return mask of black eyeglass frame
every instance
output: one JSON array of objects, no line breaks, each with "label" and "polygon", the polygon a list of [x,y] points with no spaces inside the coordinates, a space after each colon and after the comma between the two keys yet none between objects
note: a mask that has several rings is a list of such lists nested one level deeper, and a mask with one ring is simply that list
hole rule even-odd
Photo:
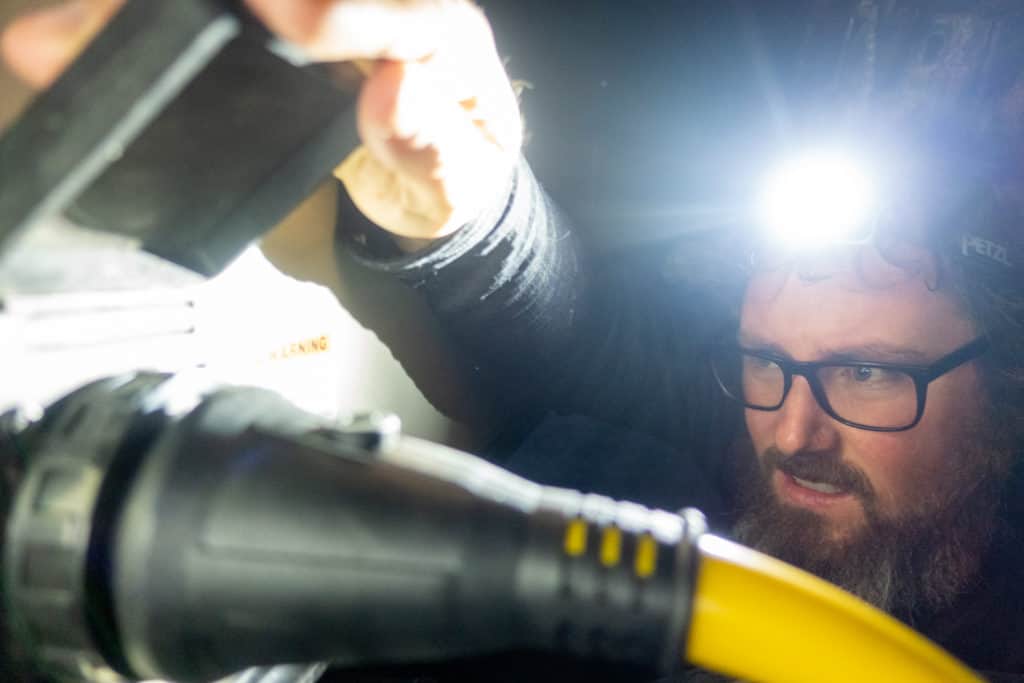
[{"label": "black eyeglass frame", "polygon": [[[896,364],[877,362],[846,362],[824,361],[801,362],[785,359],[772,354],[746,349],[738,344],[720,345],[712,351],[725,349],[775,363],[783,374],[783,388],[781,398],[776,405],[767,407],[750,404],[730,392],[721,378],[712,357],[712,372],[719,386],[725,395],[750,409],[768,412],[778,410],[783,406],[792,386],[794,375],[804,377],[820,407],[832,418],[847,426],[877,432],[896,432],[910,430],[919,423],[925,410],[928,386],[933,381],[962,365],[979,357],[990,348],[990,339],[984,336],[975,339],[926,366]],[[817,372],[821,367],[842,367],[869,368],[902,372],[912,379],[915,386],[917,402],[917,412],[912,422],[905,426],[895,427],[882,427],[867,425],[848,420],[837,414],[830,404]]]}]

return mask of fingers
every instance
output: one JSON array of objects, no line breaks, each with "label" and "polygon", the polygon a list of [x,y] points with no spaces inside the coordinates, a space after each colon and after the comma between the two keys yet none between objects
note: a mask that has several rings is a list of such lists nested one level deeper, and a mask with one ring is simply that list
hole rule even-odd
[{"label": "fingers", "polygon": [[365,81],[359,100],[358,118],[361,137],[373,153],[383,161],[404,172],[426,175],[432,168],[435,176],[443,158],[429,161],[425,151],[431,149],[463,151],[480,145],[493,149],[495,153],[518,151],[519,143],[517,109],[507,106],[500,116],[496,106],[483,113],[481,103],[491,99],[483,96],[461,100],[455,93],[461,87],[451,81],[450,74],[430,64],[385,62]]},{"label": "fingers", "polygon": [[474,21],[480,22],[479,10],[464,0],[306,0],[299,2],[291,0],[246,0],[249,7],[273,31],[304,48],[315,58],[326,61],[339,61],[357,59],[387,59],[403,61],[416,61],[428,57],[450,40],[462,40],[469,31],[465,26]]},{"label": "fingers", "polygon": [[[418,60],[428,57],[449,41],[465,43],[469,40],[490,39],[487,24],[474,6],[463,0],[247,0],[249,7],[273,30],[303,47],[315,57],[325,60],[371,59]],[[74,0],[23,15],[8,26],[0,40],[0,49],[13,70],[28,82],[37,86],[47,86],[68,64],[126,0]]]},{"label": "fingers", "polygon": [[75,0],[23,15],[8,26],[0,37],[0,51],[12,71],[20,78],[33,87],[42,88],[50,84],[71,62],[121,6],[125,0]]},{"label": "fingers", "polygon": [[472,218],[502,185],[513,163],[518,146],[511,143],[501,145],[483,131],[479,124],[460,102],[447,95],[448,86],[431,65],[388,62],[380,66],[366,82],[359,103],[360,132],[365,146],[343,164],[339,173],[355,203],[365,215],[380,226],[398,235],[417,238],[439,237],[452,231]]},{"label": "fingers", "polygon": [[272,30],[302,47],[315,58],[327,61],[357,60],[363,62],[377,60],[432,63],[437,67],[434,73],[445,77],[446,92],[473,109],[478,119],[495,125],[510,124],[511,130],[492,130],[498,140],[515,140],[519,134],[519,121],[491,114],[518,108],[496,49],[489,23],[478,7],[467,0],[305,0],[300,2],[277,0],[246,0],[249,6]]},{"label": "fingers", "polygon": [[380,227],[405,237],[432,238],[447,234],[474,217],[504,184],[521,146],[521,124],[517,102],[497,52],[489,25],[477,6],[465,0],[322,0],[304,3],[285,3],[272,0],[248,0],[251,7],[269,26],[319,58],[376,60],[376,66],[363,85],[358,107],[359,130],[364,146],[340,167],[338,173],[359,209]]}]

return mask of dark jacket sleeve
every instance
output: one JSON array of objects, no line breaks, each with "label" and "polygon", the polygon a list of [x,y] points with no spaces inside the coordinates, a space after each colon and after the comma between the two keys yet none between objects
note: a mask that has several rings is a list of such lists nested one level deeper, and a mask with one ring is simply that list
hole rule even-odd
[{"label": "dark jacket sleeve", "polygon": [[724,413],[701,353],[722,316],[710,313],[706,295],[690,291],[684,282],[671,282],[663,245],[608,257],[591,250],[541,188],[525,161],[520,164],[496,201],[478,220],[421,252],[406,256],[350,206],[341,215],[342,240],[366,266],[391,273],[422,293],[459,346],[459,351],[499,413],[515,424],[536,424],[548,414],[580,415],[657,438],[673,448],[693,454],[690,460],[720,457],[731,434],[722,425],[733,417]]},{"label": "dark jacket sleeve", "polygon": [[555,392],[540,379],[564,362],[566,354],[579,334],[588,282],[577,242],[566,221],[538,185],[526,162],[520,163],[504,189],[476,221],[428,248],[410,255],[402,255],[386,236],[358,215],[353,206],[345,207],[339,223],[343,227],[342,240],[362,264],[394,275],[421,293],[460,346],[460,352],[486,392],[505,414],[517,414],[528,406],[549,401]]}]

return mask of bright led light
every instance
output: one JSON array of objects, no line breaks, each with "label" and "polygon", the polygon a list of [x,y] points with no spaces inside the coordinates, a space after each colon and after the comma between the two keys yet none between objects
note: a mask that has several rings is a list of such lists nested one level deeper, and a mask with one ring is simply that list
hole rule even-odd
[{"label": "bright led light", "polygon": [[836,153],[822,152],[800,157],[788,162],[769,176],[759,203],[761,223],[777,238],[794,247],[810,247],[862,240],[870,236],[872,219],[876,210],[872,184],[865,169],[854,160]]}]

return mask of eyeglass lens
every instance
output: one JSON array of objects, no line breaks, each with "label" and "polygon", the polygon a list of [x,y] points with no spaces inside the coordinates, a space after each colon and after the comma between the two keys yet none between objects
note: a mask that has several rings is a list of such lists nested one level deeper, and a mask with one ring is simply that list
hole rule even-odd
[{"label": "eyeglass lens", "polygon": [[[918,410],[918,392],[913,378],[906,372],[864,364],[820,365],[815,371],[815,377],[827,403],[823,408],[842,420],[864,426],[887,429],[897,429],[914,423]],[[714,359],[715,373],[727,394],[749,407],[770,410],[779,408],[784,400],[787,387],[785,373],[778,363],[773,360],[735,350],[719,350]]]}]

